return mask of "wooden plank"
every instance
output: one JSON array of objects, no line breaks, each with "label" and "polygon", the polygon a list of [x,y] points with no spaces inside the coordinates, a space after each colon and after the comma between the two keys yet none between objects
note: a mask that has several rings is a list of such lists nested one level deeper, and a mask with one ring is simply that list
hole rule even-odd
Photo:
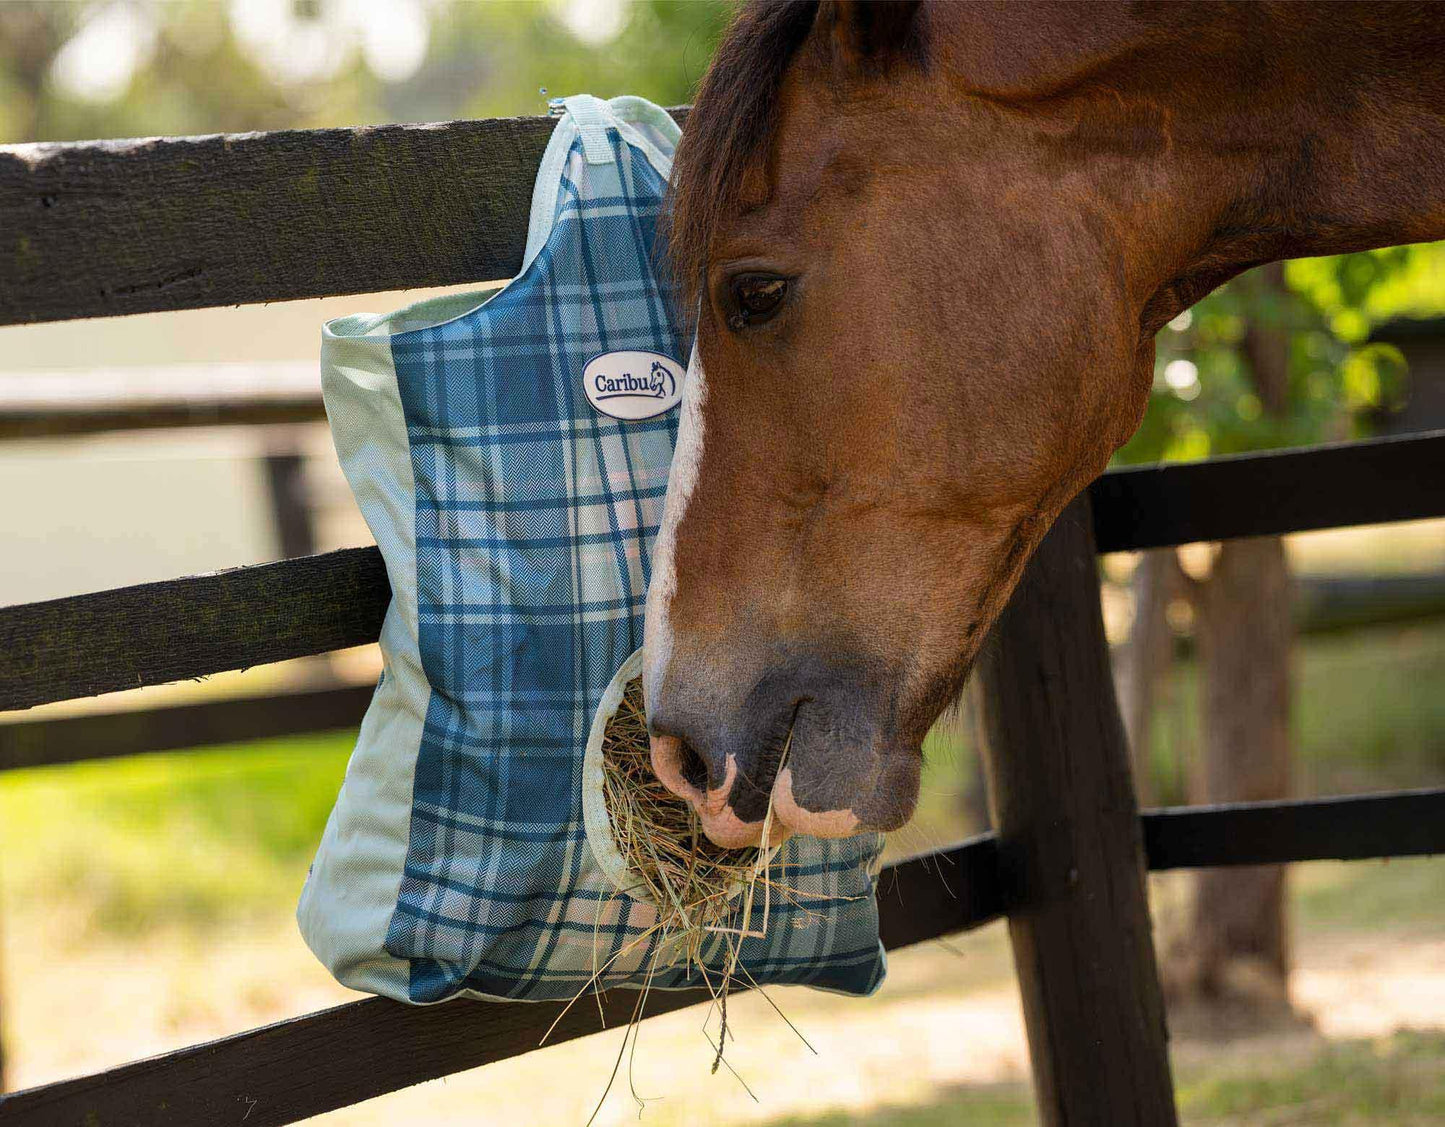
[{"label": "wooden plank", "polygon": [[91,369],[27,370],[0,372],[0,440],[91,434],[122,430],[221,425],[254,425],[313,421],[325,418],[316,363],[312,362],[198,363],[162,365],[102,366]]},{"label": "wooden plank", "polygon": [[0,410],[0,441],[89,435],[125,431],[223,426],[256,426],[316,422],[326,419],[324,408],[319,397],[311,401],[269,400],[259,399],[241,403],[222,402],[177,404],[145,407],[66,411],[61,413],[42,413],[20,410]]},{"label": "wooden plank", "polygon": [[989,833],[974,837],[950,849],[923,854],[885,868],[880,876],[877,892],[880,914],[880,937],[885,947],[891,950],[935,938],[952,930],[964,930],[979,926],[1003,915],[1008,905],[1000,876],[995,836]]},{"label": "wooden plank", "polygon": [[359,724],[375,690],[370,684],[337,686],[273,695],[223,699],[159,708],[0,723],[0,771],[171,750],[187,749],[350,728]]},{"label": "wooden plank", "polygon": [[1336,576],[1297,576],[1292,580],[1295,628],[1300,633],[1339,631],[1392,622],[1427,619],[1445,614],[1445,570],[1422,574],[1342,575]]},{"label": "wooden plank", "polygon": [[0,609],[0,710],[26,708],[37,704],[196,677],[376,641],[389,599],[389,584],[377,549],[350,549],[283,562]]},{"label": "wooden plank", "polygon": [[310,557],[317,552],[313,515],[313,507],[304,455],[292,448],[269,452],[263,460],[279,556],[283,559]]},{"label": "wooden plank", "polygon": [[[0,723],[0,770],[37,766],[332,730],[351,726],[360,721],[371,691],[370,686],[349,686],[270,696],[250,697],[154,709],[128,710],[89,716]],[[1431,575],[1375,578],[1311,579],[1297,584],[1309,605],[1300,627],[1306,631],[1432,615],[1445,611],[1445,579]],[[1330,600],[1324,610],[1315,609],[1314,600]]]},{"label": "wooden plank", "polygon": [[[368,999],[87,1076],[0,1097],[0,1120],[10,1127],[79,1123],[170,1125],[245,1124],[250,1127],[286,1124],[434,1078],[532,1051],[559,1010],[556,1004],[461,1002],[422,1008],[380,999]],[[896,947],[976,926],[1000,914],[1002,901],[981,891],[993,883],[985,874],[979,889],[966,894],[940,880],[940,873],[978,876],[992,870],[993,842],[984,837],[939,854],[908,860],[883,871],[879,893],[885,944]],[[598,1007],[590,999],[571,1008],[548,1042],[557,1043],[599,1031]],[[603,996],[608,1028],[626,1023],[637,995],[617,989]],[[653,992],[647,1001],[650,1017],[697,1002],[697,992]],[[598,1088],[605,1082],[606,1066],[598,1065]]]},{"label": "wooden plank", "polygon": [[1332,859],[1343,860],[1445,854],[1445,788],[1308,800],[1261,802],[1155,810],[1143,815],[1143,831],[1151,869],[1245,865]]},{"label": "wooden plank", "polygon": [[1089,488],[1094,508],[1095,538],[1100,552],[1147,549],[1159,546],[1445,516],[1445,430],[1425,434],[1217,458],[1206,461],[1113,469]]},{"label": "wooden plank", "polygon": [[1088,499],[1084,496],[1066,509],[1035,554],[983,652],[974,677],[975,701],[1003,883],[1010,893],[1009,926],[1026,1023],[1040,1120],[1045,1125],[1094,1124],[1116,1127],[1164,1127],[1176,1123],[1163,1003],[1152,942],[1142,836],[1132,785],[1128,749],[1115,697],[1102,619]]},{"label": "wooden plank", "polygon": [[479,282],[513,276],[521,261],[535,173],[555,122],[543,116],[444,123],[78,143],[0,146],[0,325]]},{"label": "wooden plank", "polygon": [[[381,998],[370,998],[87,1076],[0,1097],[0,1119],[10,1127],[55,1127],[62,1124],[113,1124],[128,1127],[199,1127],[245,1123],[249,1127],[287,1124],[446,1075],[533,1051],[560,1008],[555,1004],[456,1002],[424,1009]],[[549,1043],[560,1043],[600,1031],[597,1003],[588,998],[563,1017]],[[626,1024],[636,997],[631,992],[616,990],[603,995],[608,1028]],[[654,992],[648,997],[650,1017],[699,1002],[697,992]],[[599,1092],[606,1081],[606,1067],[598,1072]]]}]

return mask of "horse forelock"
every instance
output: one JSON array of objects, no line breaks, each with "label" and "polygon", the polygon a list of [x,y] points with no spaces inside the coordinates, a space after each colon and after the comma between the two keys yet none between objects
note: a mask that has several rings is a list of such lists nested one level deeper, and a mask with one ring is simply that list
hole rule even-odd
[{"label": "horse forelock", "polygon": [[776,126],[778,95],[787,67],[812,30],[819,0],[752,0],[740,12],[720,44],[703,79],[675,158],[671,181],[669,253],[685,309],[695,310],[713,234],[720,219],[736,207],[747,169],[758,153],[766,150]]}]

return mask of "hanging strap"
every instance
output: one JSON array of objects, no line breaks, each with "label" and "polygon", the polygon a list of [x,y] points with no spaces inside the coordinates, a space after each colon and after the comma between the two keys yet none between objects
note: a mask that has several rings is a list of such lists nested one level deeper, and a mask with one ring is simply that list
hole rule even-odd
[{"label": "hanging strap", "polygon": [[676,124],[665,111],[642,98],[625,96],[606,101],[587,94],[555,99],[548,106],[558,120],[542,160],[534,186],[527,242],[522,267],[524,272],[550,237],[560,181],[575,140],[581,140],[584,160],[591,165],[612,164],[618,159],[607,136],[608,129],[618,129],[625,143],[643,150],[652,166],[665,178],[670,174],[672,153],[680,133]]},{"label": "hanging strap", "polygon": [[566,108],[578,130],[583,146],[586,159],[589,164],[607,164],[613,162],[614,156],[606,135],[606,129],[613,119],[606,103],[592,95],[576,95],[563,99]]}]

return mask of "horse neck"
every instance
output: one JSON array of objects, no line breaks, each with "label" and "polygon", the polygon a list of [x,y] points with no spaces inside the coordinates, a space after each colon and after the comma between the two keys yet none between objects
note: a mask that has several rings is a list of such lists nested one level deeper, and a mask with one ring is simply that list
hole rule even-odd
[{"label": "horse neck", "polygon": [[1401,4],[1286,5],[1267,8],[1229,41],[1221,56],[1202,60],[1214,73],[1219,109],[1198,115],[1202,126],[1192,132],[1203,171],[1218,183],[1212,253],[1247,266],[1274,259],[1353,251],[1445,237],[1445,10]]},{"label": "horse neck", "polygon": [[990,8],[992,28],[959,25],[949,36],[955,75],[978,75],[967,92],[1022,112],[1071,123],[1065,135],[1084,160],[1091,137],[1107,159],[1140,138],[1159,140],[1158,149],[1129,161],[1101,160],[1105,196],[1126,200],[1158,249],[1153,271],[1160,285],[1142,319],[1153,329],[1230,277],[1263,262],[1445,238],[1445,4],[1262,4],[1159,5],[1142,17],[1122,6],[1090,9],[1101,18],[1082,22],[1071,5],[1031,7],[1028,20]]}]

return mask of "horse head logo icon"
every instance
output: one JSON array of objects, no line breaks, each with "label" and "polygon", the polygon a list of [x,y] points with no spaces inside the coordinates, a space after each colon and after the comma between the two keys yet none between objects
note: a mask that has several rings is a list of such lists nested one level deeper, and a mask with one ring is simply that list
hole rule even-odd
[{"label": "horse head logo icon", "polygon": [[653,360],[649,377],[649,388],[653,396],[660,399],[667,399],[672,397],[676,390],[676,377],[667,365],[659,361]]}]

